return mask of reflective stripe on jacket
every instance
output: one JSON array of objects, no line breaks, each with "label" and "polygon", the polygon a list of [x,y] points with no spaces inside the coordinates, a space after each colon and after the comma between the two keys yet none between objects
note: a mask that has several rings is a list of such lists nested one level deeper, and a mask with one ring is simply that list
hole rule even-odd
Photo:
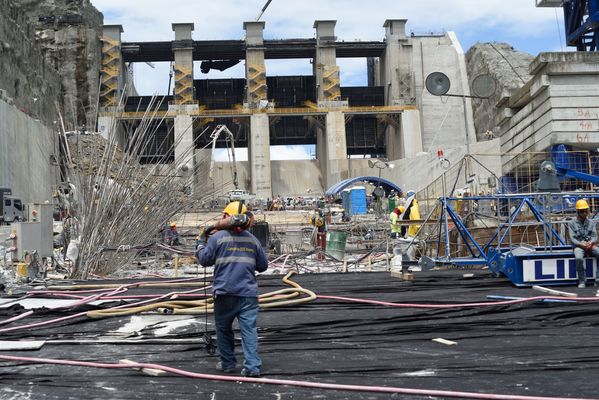
[{"label": "reflective stripe on jacket", "polygon": [[247,297],[258,297],[258,288],[255,275],[255,271],[263,272],[267,269],[268,261],[265,253],[257,239],[251,233],[244,231],[237,233],[224,230],[211,236],[205,248],[199,251],[197,255],[201,266],[214,266],[213,293]]}]

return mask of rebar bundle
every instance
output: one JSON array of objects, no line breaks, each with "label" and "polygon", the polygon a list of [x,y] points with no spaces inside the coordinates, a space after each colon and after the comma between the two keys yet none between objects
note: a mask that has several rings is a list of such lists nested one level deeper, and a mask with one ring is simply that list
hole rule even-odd
[{"label": "rebar bundle", "polygon": [[[183,132],[176,137],[165,155],[159,157],[155,164],[141,165],[137,157],[155,139],[157,127],[165,121],[154,113],[160,106],[158,98],[153,98],[138,126],[128,132],[125,151],[119,146],[116,122],[108,130],[108,139],[96,134],[68,134],[64,131],[63,152],[66,156],[66,177],[74,200],[70,203],[68,212],[76,222],[76,231],[80,241],[78,258],[73,266],[71,277],[85,279],[91,274],[102,275],[112,273],[125,266],[136,253],[127,251],[103,252],[104,248],[118,248],[127,249],[131,244],[154,243],[160,238],[160,229],[167,229],[168,224],[178,213],[191,210],[197,205],[210,198],[226,184],[213,186],[204,177],[208,172],[192,168],[185,162],[195,157],[194,141],[184,149],[181,138],[189,132]],[[169,163],[167,157],[173,153],[177,146],[177,160]],[[171,125],[169,134],[173,134]]]}]

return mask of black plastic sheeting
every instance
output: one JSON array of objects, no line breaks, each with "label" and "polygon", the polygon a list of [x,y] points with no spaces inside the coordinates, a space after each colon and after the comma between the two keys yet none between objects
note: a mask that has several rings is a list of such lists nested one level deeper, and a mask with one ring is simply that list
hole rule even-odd
[{"label": "black plastic sheeting", "polygon": [[[599,397],[599,330],[599,303],[541,302],[473,308],[439,309],[398,308],[325,299],[319,299],[311,303],[262,311],[259,318],[260,351],[263,361],[263,377],[333,383],[534,396],[577,397]],[[114,370],[0,361],[0,399],[26,398],[39,399],[194,399],[199,398],[222,399],[422,399],[426,396],[396,395],[258,384],[209,381],[173,376],[151,377],[132,370]],[[528,288],[515,288],[507,281],[480,271],[449,271],[416,273],[414,282],[402,281],[385,273],[316,274],[295,275],[292,279],[319,294],[394,302],[431,304],[487,302],[487,295],[530,297],[541,294]],[[215,373],[216,356],[207,354],[202,344],[94,344],[62,345],[46,343],[39,351],[4,351],[4,355],[66,359],[113,363],[125,358],[139,362],[156,363],[200,373]],[[0,340],[85,339],[109,336],[132,319],[128,316],[94,320],[83,317],[69,323],[10,334],[0,334]],[[169,338],[202,338],[205,318],[199,315],[196,322],[173,333]],[[285,287],[280,276],[261,276],[262,293]],[[46,320],[60,313],[39,314],[8,326]],[[572,286],[561,288],[587,296],[594,296],[594,288],[578,289]],[[161,293],[172,289],[132,289],[131,293]],[[432,338],[442,338],[458,342],[454,347],[432,342]],[[143,337],[152,337],[152,329],[141,332]],[[463,278],[463,272],[476,274],[472,279]],[[239,346],[239,362],[243,359]]]}]

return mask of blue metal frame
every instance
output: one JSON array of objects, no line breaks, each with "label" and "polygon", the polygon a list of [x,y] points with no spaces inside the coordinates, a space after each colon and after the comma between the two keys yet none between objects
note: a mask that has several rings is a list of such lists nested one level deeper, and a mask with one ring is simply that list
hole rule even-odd
[{"label": "blue metal frame", "polygon": [[392,190],[398,193],[401,192],[401,188],[390,181],[386,179],[378,177],[370,176],[359,176],[361,177],[350,178],[339,182],[332,186],[326,190],[325,195],[330,196],[337,195],[344,189],[356,183],[363,182],[367,182],[374,185],[383,187],[383,188],[387,194]]},{"label": "blue metal frame", "polygon": [[558,174],[564,176],[584,181],[590,182],[595,185],[599,185],[599,177],[594,175],[573,170],[564,168],[556,164],[556,170]]},{"label": "blue metal frame", "polygon": [[[524,265],[528,260],[555,259],[559,258],[565,262],[573,257],[572,249],[545,218],[543,211],[535,203],[534,199],[538,194],[528,194],[526,195],[505,195],[440,198],[441,211],[439,221],[440,234],[437,239],[437,262],[454,264],[459,266],[472,265],[487,265],[496,276],[505,275],[517,286],[525,286],[536,283],[524,280]],[[509,214],[508,222],[499,225],[497,232],[483,247],[476,241],[452,206],[452,202],[463,201],[478,201],[481,200],[494,200],[498,205],[501,201],[509,200],[519,203],[514,211]],[[526,204],[535,219],[545,227],[545,232],[551,243],[555,240],[556,245],[536,249],[529,254],[518,255],[512,254],[512,249],[504,243],[506,236]],[[449,219],[452,221],[470,253],[470,257],[451,257],[449,247]],[[572,282],[572,266],[570,266],[562,277],[557,273],[555,281],[545,279],[541,267],[538,272],[544,284],[563,284]],[[567,196],[574,198],[599,198],[599,194],[583,193],[576,193],[572,194],[559,194],[560,197]],[[440,253],[443,227],[445,231],[446,254],[443,258]],[[591,267],[589,277],[594,278],[593,272]],[[493,242],[499,237],[494,246]],[[527,271],[531,270],[527,267]]]},{"label": "blue metal frame", "polygon": [[563,6],[567,45],[576,47],[578,51],[596,51],[599,40],[599,0],[564,0]]}]

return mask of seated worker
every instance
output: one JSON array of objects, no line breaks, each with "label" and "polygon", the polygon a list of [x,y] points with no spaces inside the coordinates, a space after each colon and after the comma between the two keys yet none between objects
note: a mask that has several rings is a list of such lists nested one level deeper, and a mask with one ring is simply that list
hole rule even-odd
[{"label": "seated worker", "polygon": [[405,237],[406,231],[406,226],[400,224],[401,220],[400,217],[404,212],[404,206],[397,206],[390,214],[390,219],[391,233],[390,238],[397,239]]},{"label": "seated worker", "polygon": [[[574,254],[576,261],[576,268],[579,288],[586,288],[586,272],[584,264],[584,257],[595,257],[599,259],[599,248],[597,248],[597,236],[596,223],[589,219],[588,216],[590,209],[586,200],[582,199],[576,202],[577,218],[568,222],[568,226],[570,239],[574,248]],[[597,286],[597,276],[595,273],[595,286]]]}]

